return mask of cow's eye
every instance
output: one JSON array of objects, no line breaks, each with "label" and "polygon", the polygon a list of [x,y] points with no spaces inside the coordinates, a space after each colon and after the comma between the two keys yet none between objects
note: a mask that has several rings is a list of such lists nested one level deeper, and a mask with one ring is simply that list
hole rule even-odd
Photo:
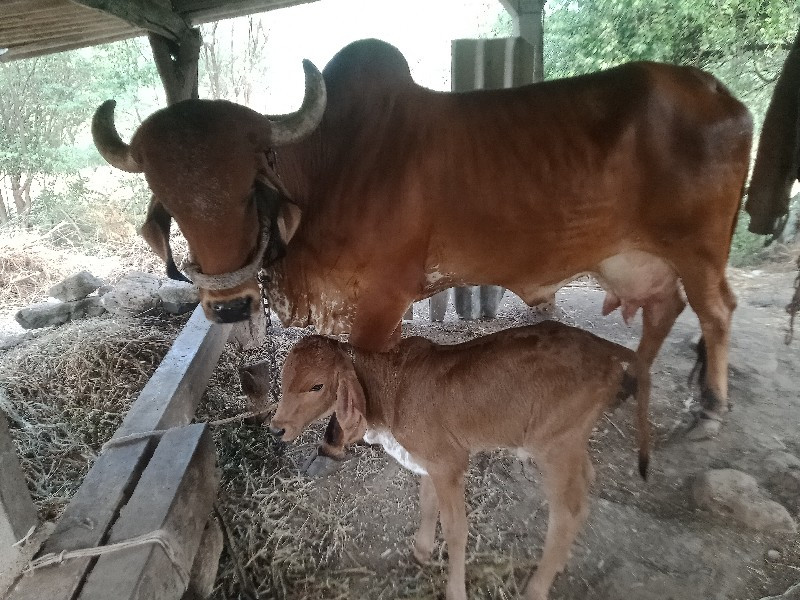
[{"label": "cow's eye", "polygon": [[319,391],[323,388],[323,384],[320,383],[315,385],[310,388],[310,391]]}]

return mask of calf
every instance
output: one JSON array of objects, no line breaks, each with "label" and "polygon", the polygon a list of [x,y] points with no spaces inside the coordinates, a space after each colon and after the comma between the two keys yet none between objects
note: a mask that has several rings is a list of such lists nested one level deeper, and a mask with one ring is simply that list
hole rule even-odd
[{"label": "calf", "polygon": [[363,352],[346,343],[313,334],[294,345],[283,367],[282,398],[270,425],[271,432],[287,441],[294,440],[309,423],[335,412],[348,444],[363,437],[369,443],[380,443],[405,466],[422,475],[420,490],[421,517],[413,548],[415,559],[426,563],[433,549],[436,523],[440,513],[449,555],[448,600],[465,600],[465,553],[467,530],[464,497],[464,479],[470,453],[504,447],[533,458],[542,471],[549,502],[549,524],[541,562],[526,589],[528,599],[545,600],[556,574],[564,568],[572,542],[587,514],[587,490],[594,473],[586,447],[592,429],[602,412],[617,405],[623,383],[631,387],[632,380],[625,381],[626,365],[636,375],[640,473],[645,477],[649,451],[648,420],[649,372],[633,351],[583,331],[554,322],[510,329],[456,345],[438,345],[420,337],[407,338],[388,353]]}]

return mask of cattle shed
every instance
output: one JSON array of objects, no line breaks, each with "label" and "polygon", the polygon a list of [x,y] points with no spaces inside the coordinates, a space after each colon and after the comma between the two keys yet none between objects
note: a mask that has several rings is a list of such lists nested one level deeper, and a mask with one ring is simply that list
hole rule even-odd
[{"label": "cattle shed", "polygon": [[[153,376],[138,396],[118,431],[104,448],[54,529],[33,532],[39,559],[11,545],[30,536],[36,525],[35,510],[26,489],[0,412],[0,597],[10,600],[47,598],[51,600],[104,599],[113,588],[115,598],[190,599],[204,597],[210,584],[202,578],[215,571],[221,548],[221,533],[212,514],[219,483],[214,445],[207,424],[193,422],[198,402],[233,330],[229,325],[211,325],[198,307]],[[0,4],[0,63],[147,35],[170,103],[197,96],[197,62],[201,42],[198,24],[309,3],[316,0],[72,0],[8,0]],[[543,0],[500,0],[514,17],[516,39],[486,41],[460,40],[453,44],[453,89],[457,91],[508,87],[541,80]],[[503,289],[475,286],[454,291],[457,314],[468,319],[493,317]],[[35,568],[17,580],[4,596],[2,571],[10,564]],[[431,298],[431,320],[443,319],[448,291]]]}]

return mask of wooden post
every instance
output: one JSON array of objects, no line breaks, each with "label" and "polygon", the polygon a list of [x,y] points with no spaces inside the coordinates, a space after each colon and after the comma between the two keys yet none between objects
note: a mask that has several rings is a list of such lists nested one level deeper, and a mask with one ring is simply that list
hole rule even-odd
[{"label": "wooden post", "polygon": [[177,42],[152,32],[148,36],[156,66],[165,89],[168,105],[187,99],[198,98],[198,72],[199,54],[202,43],[199,29],[191,29],[190,33]]},{"label": "wooden post", "polygon": [[119,600],[150,598],[160,600],[179,600],[187,589],[191,570],[216,494],[219,478],[215,465],[215,452],[212,436],[205,423],[170,429],[165,433],[131,497],[113,527],[107,544],[117,543],[157,531],[162,532],[173,555],[157,544],[151,543],[103,555],[98,559],[77,600],[106,600],[111,596]]},{"label": "wooden post", "polygon": [[434,295],[429,299],[430,321],[435,322],[442,322],[445,316],[450,295],[450,290],[448,289]]},{"label": "wooden post", "polygon": [[[452,47],[452,91],[467,91],[479,89],[500,89],[529,84],[541,78],[541,52],[537,55],[535,48],[520,37],[508,38],[469,40],[471,39],[454,40]],[[504,292],[501,286],[468,286],[454,289],[454,303],[459,317],[469,320],[495,317]],[[538,0],[540,11],[544,4],[543,0]],[[487,202],[496,200],[487,198]]]},{"label": "wooden post", "polygon": [[[11,573],[22,553],[13,545],[25,536],[31,528],[38,524],[37,512],[27,487],[17,456],[15,446],[11,438],[5,414],[0,410],[0,574]],[[0,588],[0,596],[5,591]]]}]

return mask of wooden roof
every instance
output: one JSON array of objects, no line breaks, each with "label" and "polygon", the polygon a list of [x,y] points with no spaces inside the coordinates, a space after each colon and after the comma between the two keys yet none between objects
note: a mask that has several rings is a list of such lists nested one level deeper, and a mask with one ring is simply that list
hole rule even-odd
[{"label": "wooden roof", "polygon": [[315,0],[171,0],[31,0],[0,0],[0,62],[63,51],[135,37],[153,31],[172,39],[180,39],[190,27],[203,23],[306,3]]}]

